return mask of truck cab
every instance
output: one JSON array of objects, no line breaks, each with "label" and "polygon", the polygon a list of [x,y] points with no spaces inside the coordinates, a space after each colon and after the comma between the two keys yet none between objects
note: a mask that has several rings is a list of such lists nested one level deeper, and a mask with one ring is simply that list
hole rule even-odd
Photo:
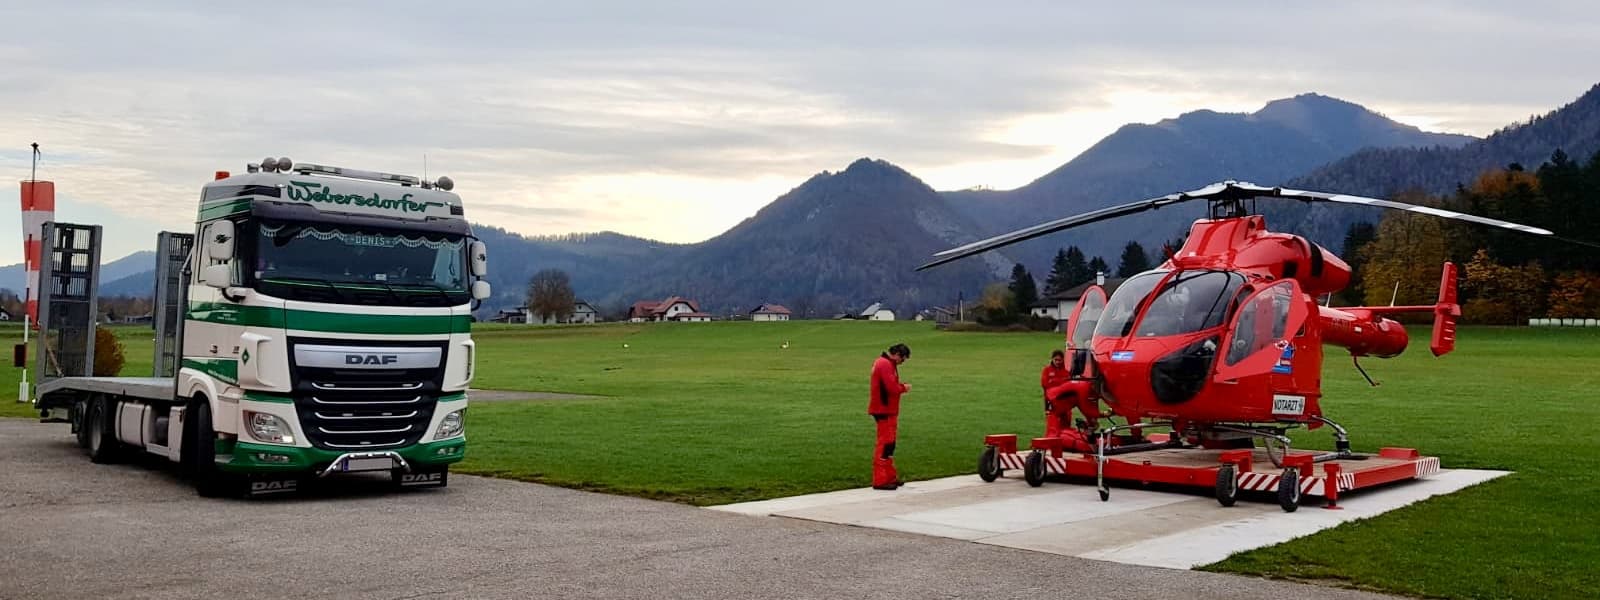
[{"label": "truck cab", "polygon": [[[474,303],[489,296],[484,245],[475,240],[452,182],[269,159],[240,174],[221,172],[202,188],[193,246],[184,269],[190,275],[178,337],[181,359],[167,393],[107,394],[52,380],[52,393],[71,392],[100,406],[78,406],[85,429],[98,426],[109,430],[108,442],[119,450],[135,445],[184,463],[203,494],[226,493],[245,483],[252,492],[290,491],[305,477],[387,470],[399,485],[445,485],[449,465],[464,459],[466,394],[474,373],[475,351],[470,333]],[[158,427],[167,435],[145,435]],[[165,444],[145,445],[153,437]]]}]

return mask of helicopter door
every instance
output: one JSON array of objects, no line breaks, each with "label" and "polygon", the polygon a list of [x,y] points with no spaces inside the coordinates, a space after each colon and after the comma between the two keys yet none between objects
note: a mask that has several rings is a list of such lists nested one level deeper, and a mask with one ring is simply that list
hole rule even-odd
[{"label": "helicopter door", "polygon": [[1309,317],[1309,310],[1302,298],[1301,289],[1295,280],[1287,279],[1276,282],[1253,293],[1243,302],[1228,327],[1228,340],[1213,378],[1218,381],[1236,380],[1242,377],[1269,373],[1286,354],[1286,348],[1293,343],[1292,338]]},{"label": "helicopter door", "polygon": [[1066,345],[1068,349],[1089,348],[1092,335],[1105,309],[1107,302],[1107,295],[1103,288],[1097,285],[1087,288],[1075,306],[1067,321],[1066,330]]},{"label": "helicopter door", "polygon": [[1067,321],[1066,330],[1066,345],[1071,376],[1077,378],[1087,375],[1091,347],[1090,343],[1095,329],[1106,308],[1107,295],[1103,288],[1098,285],[1090,285],[1080,298]]}]

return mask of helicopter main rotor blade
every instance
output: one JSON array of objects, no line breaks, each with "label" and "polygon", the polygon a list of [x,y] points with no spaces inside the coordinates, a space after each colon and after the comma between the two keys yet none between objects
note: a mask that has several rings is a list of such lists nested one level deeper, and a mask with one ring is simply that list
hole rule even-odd
[{"label": "helicopter main rotor blade", "polygon": [[1324,201],[1338,203],[1372,206],[1406,211],[1493,226],[1536,235],[1553,236],[1553,232],[1546,229],[1484,217],[1431,207],[1415,205],[1375,198],[1319,192],[1284,189],[1262,195],[1307,201]]},{"label": "helicopter main rotor blade", "polygon": [[1045,235],[1078,226],[1142,212],[1185,201],[1204,198],[1194,193],[1210,190],[1214,185],[1195,192],[1173,194],[1105,208],[1040,224],[935,253],[936,260],[920,266],[916,270],[921,271],[957,260]]}]

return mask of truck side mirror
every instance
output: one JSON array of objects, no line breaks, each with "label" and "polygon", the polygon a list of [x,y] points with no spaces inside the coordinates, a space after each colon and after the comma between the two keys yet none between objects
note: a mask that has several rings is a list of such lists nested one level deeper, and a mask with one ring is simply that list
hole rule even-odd
[{"label": "truck side mirror", "polygon": [[473,299],[481,301],[487,299],[491,296],[492,290],[491,286],[488,281],[478,280],[471,283],[471,294]]},{"label": "truck side mirror", "polygon": [[471,267],[471,272],[474,277],[484,277],[487,273],[487,253],[486,244],[480,241],[473,241],[470,247]]},{"label": "truck side mirror", "polygon": [[232,274],[230,265],[225,264],[215,264],[201,268],[199,280],[201,284],[213,288],[224,289],[231,285]]},{"label": "truck side mirror", "polygon": [[233,259],[234,255],[235,227],[232,221],[221,220],[212,223],[206,229],[206,237],[203,241],[208,249],[207,254],[210,259],[218,261],[228,261]]}]

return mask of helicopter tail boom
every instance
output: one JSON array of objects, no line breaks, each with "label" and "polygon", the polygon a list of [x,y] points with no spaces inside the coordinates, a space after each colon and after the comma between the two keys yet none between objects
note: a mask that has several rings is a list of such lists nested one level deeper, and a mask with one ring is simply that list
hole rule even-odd
[{"label": "helicopter tail boom", "polygon": [[1340,308],[1319,307],[1319,317],[1324,321],[1324,342],[1349,349],[1354,356],[1370,355],[1387,358],[1400,354],[1409,341],[1402,325],[1384,317],[1407,313],[1431,313],[1435,315],[1429,350],[1438,357],[1454,350],[1457,321],[1462,312],[1457,301],[1457,266],[1447,261],[1443,266],[1437,304],[1430,305],[1354,307]]}]

